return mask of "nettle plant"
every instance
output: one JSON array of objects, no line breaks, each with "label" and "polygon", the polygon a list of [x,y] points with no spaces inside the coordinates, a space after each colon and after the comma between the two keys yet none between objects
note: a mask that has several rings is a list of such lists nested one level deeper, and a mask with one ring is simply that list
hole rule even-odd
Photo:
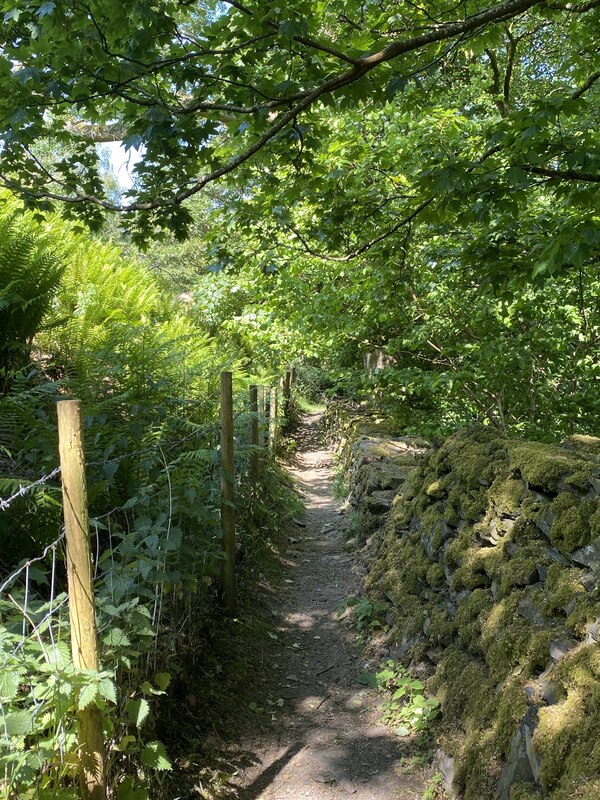
[{"label": "nettle plant", "polygon": [[361,683],[378,688],[381,693],[385,694],[386,698],[380,707],[382,711],[382,720],[393,729],[398,736],[404,737],[426,730],[432,721],[438,716],[440,709],[440,702],[434,698],[429,698],[425,696],[423,683],[409,674],[405,667],[389,659],[383,669],[374,674],[366,673],[359,678]]},{"label": "nettle plant", "polygon": [[[75,669],[70,653],[67,595],[53,591],[58,567],[56,560],[46,574],[40,567],[29,568],[25,586],[7,589],[5,598],[0,599],[0,787],[10,797],[28,798],[49,796],[63,800],[78,798],[78,768],[76,724],[77,712],[94,704],[102,711],[107,754],[108,782],[119,800],[143,800],[149,796],[147,788],[157,773],[171,768],[164,745],[153,737],[151,705],[154,698],[164,694],[170,682],[170,674],[155,670],[152,665],[157,646],[158,618],[150,602],[131,595],[128,588],[133,571],[139,576],[139,564],[120,552],[118,544],[100,560],[111,561],[111,569],[97,581],[97,615],[103,667],[98,671]],[[167,564],[162,552],[156,554],[147,576],[153,582]],[[150,563],[150,554],[147,547],[141,558]]]},{"label": "nettle plant", "polygon": [[382,603],[373,602],[367,597],[362,597],[350,596],[342,603],[338,609],[338,614],[341,618],[349,609],[350,613],[350,624],[360,633],[384,627],[383,615],[387,609],[386,605]]}]

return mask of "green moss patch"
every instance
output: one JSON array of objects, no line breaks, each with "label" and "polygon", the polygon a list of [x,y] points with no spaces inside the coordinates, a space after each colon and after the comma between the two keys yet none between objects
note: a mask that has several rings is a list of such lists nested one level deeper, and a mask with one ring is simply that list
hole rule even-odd
[{"label": "green moss patch", "polygon": [[[431,658],[435,671],[427,687],[441,702],[440,742],[445,751],[455,758],[456,784],[466,800],[495,800],[499,777],[525,718],[534,727],[533,745],[541,761],[541,786],[518,782],[510,788],[510,800],[599,800],[600,791],[600,646],[586,643],[591,624],[600,618],[600,589],[594,587],[586,551],[571,558],[573,553],[597,541],[600,531],[600,440],[573,436],[563,445],[508,440],[489,428],[459,432],[418,462],[397,494],[367,582],[370,597],[388,600],[394,620],[389,635],[390,646],[397,645],[404,661]],[[576,646],[564,656],[556,643],[571,639]]]}]

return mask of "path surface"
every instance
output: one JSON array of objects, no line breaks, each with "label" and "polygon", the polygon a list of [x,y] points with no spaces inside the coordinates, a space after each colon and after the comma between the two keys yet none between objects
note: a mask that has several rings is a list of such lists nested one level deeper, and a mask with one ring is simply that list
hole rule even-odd
[{"label": "path surface", "polygon": [[265,664],[278,702],[265,709],[275,720],[268,730],[258,733],[254,741],[245,741],[244,748],[254,754],[254,764],[241,770],[234,781],[240,800],[340,800],[351,797],[357,800],[416,800],[422,796],[431,772],[407,768],[415,744],[401,740],[379,721],[377,692],[358,683],[360,673],[374,666],[358,645],[355,633],[338,617],[337,608],[358,588],[359,580],[353,570],[353,557],[346,547],[345,522],[332,495],[333,455],[321,445],[317,428],[320,415],[307,416],[302,433],[297,467],[291,470],[306,508],[306,526],[290,537],[289,566],[282,595],[275,610],[272,636],[278,637],[272,664]]}]

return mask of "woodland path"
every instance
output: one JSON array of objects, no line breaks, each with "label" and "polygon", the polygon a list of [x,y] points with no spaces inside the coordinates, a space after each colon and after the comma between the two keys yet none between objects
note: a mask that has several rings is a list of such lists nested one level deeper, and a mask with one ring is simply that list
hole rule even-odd
[{"label": "woodland path", "polygon": [[382,700],[376,691],[360,684],[357,677],[367,669],[374,670],[378,664],[377,653],[366,653],[346,622],[340,621],[337,610],[347,597],[355,593],[360,583],[354,559],[347,546],[346,522],[333,495],[333,454],[322,446],[318,429],[319,413],[306,416],[299,438],[301,451],[291,472],[306,509],[305,528],[298,527],[291,539],[282,591],[273,603],[273,653],[265,653],[272,695],[281,703],[265,710],[274,715],[273,723],[244,742],[244,749],[253,753],[252,765],[240,770],[233,782],[240,800],[340,800],[351,797],[357,800],[418,800],[426,787],[432,771],[414,766],[415,743],[400,739],[379,721],[378,703]]}]

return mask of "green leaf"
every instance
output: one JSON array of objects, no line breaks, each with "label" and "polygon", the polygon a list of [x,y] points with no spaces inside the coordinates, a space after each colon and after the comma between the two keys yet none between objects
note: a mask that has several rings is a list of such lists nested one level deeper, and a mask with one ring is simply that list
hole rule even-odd
[{"label": "green leaf", "polygon": [[8,736],[22,736],[28,734],[33,730],[33,726],[35,711],[29,710],[18,710],[6,713],[4,716],[4,725],[0,721],[0,732],[4,726]]},{"label": "green leaf", "polygon": [[121,628],[113,628],[103,639],[104,644],[111,646],[117,646],[125,647],[131,644],[129,637]]},{"label": "green leaf", "polygon": [[148,790],[143,786],[136,784],[135,779],[127,775],[122,782],[117,788],[117,800],[149,800]]},{"label": "green leaf", "polygon": [[0,672],[0,701],[5,702],[12,700],[17,696],[20,682],[20,673],[14,669],[14,665],[9,668],[4,667],[2,672]]},{"label": "green leaf", "polygon": [[154,769],[158,771],[172,770],[172,767],[167,755],[165,747],[161,742],[155,741],[146,745],[141,752],[140,757],[142,765],[148,768]]},{"label": "green leaf", "polygon": [[369,673],[363,673],[358,677],[358,681],[360,684],[375,688],[378,686],[378,681],[376,675]]},{"label": "green leaf", "polygon": [[387,86],[386,91],[389,97],[392,97],[398,93],[404,90],[408,84],[408,79],[402,75],[398,75],[389,82]]},{"label": "green leaf", "polygon": [[141,728],[148,717],[150,712],[150,707],[148,702],[143,698],[127,702],[127,714],[129,721],[139,729]]},{"label": "green leaf", "polygon": [[98,692],[102,698],[116,704],[117,702],[116,687],[113,679],[109,677],[103,677],[98,683]]},{"label": "green leaf", "polygon": [[78,707],[80,711],[91,705],[96,703],[99,693],[98,683],[90,683],[83,686],[79,692],[78,701]]},{"label": "green leaf", "polygon": [[171,682],[171,677],[170,673],[165,672],[161,672],[154,675],[153,680],[158,689],[162,691],[166,691]]}]

